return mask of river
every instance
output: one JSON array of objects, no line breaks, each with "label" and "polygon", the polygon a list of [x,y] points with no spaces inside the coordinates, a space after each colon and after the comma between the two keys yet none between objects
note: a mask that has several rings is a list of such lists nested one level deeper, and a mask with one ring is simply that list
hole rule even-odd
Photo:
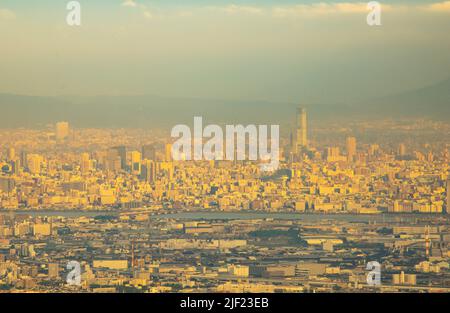
[{"label": "river", "polygon": [[[351,222],[406,222],[413,222],[417,219],[430,218],[443,218],[443,215],[437,214],[381,214],[373,215],[351,214],[332,214],[310,213],[288,213],[266,212],[179,212],[177,213],[169,213],[159,214],[151,213],[152,218],[163,219],[206,220],[240,220],[263,219],[296,220],[310,221],[312,222],[322,220],[333,220]],[[43,216],[79,217],[84,216],[88,217],[103,216],[116,216],[120,213],[127,213],[125,212],[101,211],[54,211],[45,210],[41,211],[13,211],[17,214],[26,214],[34,217]],[[7,211],[0,211],[0,213],[9,214]],[[447,220],[450,217],[446,216]]]}]

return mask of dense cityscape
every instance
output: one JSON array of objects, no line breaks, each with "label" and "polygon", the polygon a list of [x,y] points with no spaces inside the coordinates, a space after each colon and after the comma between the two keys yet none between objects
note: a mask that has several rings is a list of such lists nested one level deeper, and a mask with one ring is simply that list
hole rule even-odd
[{"label": "dense cityscape", "polygon": [[97,310],[101,312],[143,310],[161,312],[285,312],[311,309],[321,311],[382,311],[398,303],[404,311],[450,307],[450,207],[450,0],[202,0],[122,0],[102,1],[88,0],[34,1],[0,0],[0,307],[18,309]]},{"label": "dense cityscape", "polygon": [[[0,291],[11,292],[350,292],[450,292],[449,245],[450,239],[449,150],[450,123],[421,119],[321,122],[310,118],[305,108],[298,108],[292,125],[281,125],[280,166],[276,171],[264,172],[256,161],[177,161],[173,159],[172,138],[167,130],[77,128],[63,121],[37,129],[4,129],[0,131],[1,154],[0,169]],[[381,282],[373,285],[367,279],[370,262],[379,262]],[[78,263],[80,276],[78,283],[71,283],[72,262]]]}]

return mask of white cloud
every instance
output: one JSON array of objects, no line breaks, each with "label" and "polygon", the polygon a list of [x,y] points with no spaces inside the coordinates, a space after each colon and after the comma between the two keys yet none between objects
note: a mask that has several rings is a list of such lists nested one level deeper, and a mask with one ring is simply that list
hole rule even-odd
[{"label": "white cloud", "polygon": [[224,7],[220,7],[219,10],[225,12],[229,14],[239,14],[241,13],[255,15],[260,15],[264,13],[264,9],[260,7],[251,6],[247,6],[235,5],[234,4]]},{"label": "white cloud", "polygon": [[[337,14],[366,14],[370,11],[367,5],[367,2],[359,2],[355,3],[347,2],[336,2],[334,3],[318,2],[311,4],[285,5],[273,6],[251,6],[235,5],[235,4],[224,6],[205,7],[204,9],[212,10],[229,14],[240,14],[257,15],[271,17],[282,17],[311,16],[315,16]],[[399,5],[394,6],[381,3],[383,11],[398,9],[402,9],[403,7]]]},{"label": "white cloud", "polygon": [[137,3],[135,0],[125,0],[122,2],[122,6],[134,8],[136,8],[142,12],[143,16],[147,19],[151,19],[155,17],[155,15],[146,5]]},{"label": "white cloud", "polygon": [[[170,16],[185,17],[204,13],[205,10],[232,15],[250,15],[266,17],[284,18],[291,17],[315,17],[332,15],[353,14],[366,14],[370,11],[367,5],[368,2],[335,2],[331,3],[325,2],[319,2],[311,4],[260,6],[241,5],[233,4],[221,6],[210,6],[200,7],[188,11],[162,12],[158,10],[151,9],[146,5],[136,2],[136,0],[123,0],[122,6],[136,8],[140,10],[145,18],[149,19],[166,17]],[[450,1],[444,1],[425,5],[403,5],[397,4],[391,5],[380,2],[383,12],[390,11],[398,12],[403,11],[417,11],[440,12],[450,12]]]},{"label": "white cloud", "polygon": [[133,0],[125,0],[122,2],[122,6],[131,7],[136,7],[137,5],[137,3]]},{"label": "white cloud", "polygon": [[435,12],[450,12],[450,1],[443,1],[445,2],[440,2],[431,4],[426,6],[425,9]]},{"label": "white cloud", "polygon": [[0,19],[11,20],[16,18],[16,16],[14,12],[8,9],[0,9]]},{"label": "white cloud", "polygon": [[[337,14],[366,13],[369,11],[366,2],[354,3],[340,2],[342,3],[328,3],[320,2],[320,3],[300,5],[285,6],[281,6],[272,8],[272,12],[273,16],[278,17],[283,17],[303,15],[322,15]],[[382,4],[382,10],[389,10],[393,8],[391,5]]]}]

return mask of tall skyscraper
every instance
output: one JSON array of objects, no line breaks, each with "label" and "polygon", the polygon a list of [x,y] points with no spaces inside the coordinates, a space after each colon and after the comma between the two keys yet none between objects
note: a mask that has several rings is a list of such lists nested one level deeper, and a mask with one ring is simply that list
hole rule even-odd
[{"label": "tall skyscraper", "polygon": [[450,178],[447,179],[446,194],[446,213],[449,214],[450,214]]},{"label": "tall skyscraper", "polygon": [[137,151],[131,151],[130,154],[131,168],[131,172],[136,175],[139,175],[141,172],[141,153]]},{"label": "tall skyscraper", "polygon": [[[125,156],[123,156],[123,151],[118,147],[114,147],[107,150],[105,161],[105,165],[104,165],[106,170],[114,172],[119,171],[119,170],[124,168],[123,162],[124,163],[126,164],[126,150],[125,152]],[[124,157],[125,159],[121,158]]]},{"label": "tall skyscraper", "polygon": [[38,174],[41,172],[41,168],[43,160],[43,158],[41,155],[35,154],[31,154],[27,155],[27,166],[30,173],[34,174]]},{"label": "tall skyscraper", "polygon": [[82,173],[84,174],[89,172],[91,168],[91,164],[90,157],[88,153],[83,153],[81,156],[81,164],[80,168]]},{"label": "tall skyscraper", "polygon": [[142,179],[150,183],[154,183],[156,181],[157,173],[157,163],[154,161],[145,159],[142,163],[142,170],[140,175]]},{"label": "tall skyscraper", "polygon": [[56,263],[49,263],[48,266],[48,277],[51,279],[55,279],[59,278],[59,265]]},{"label": "tall skyscraper", "polygon": [[[341,159],[340,151],[339,147],[328,147],[326,151],[326,160],[329,162],[333,162],[340,161]],[[345,158],[344,159],[345,161]]]},{"label": "tall skyscraper", "polygon": [[347,137],[346,142],[347,153],[348,161],[352,162],[356,154],[356,145],[357,147],[356,138],[354,137]]},{"label": "tall skyscraper", "polygon": [[168,143],[165,146],[165,161],[172,161],[172,144]]},{"label": "tall skyscraper", "polygon": [[15,160],[16,157],[15,150],[13,147],[9,147],[7,153],[7,159],[8,161],[12,161]]},{"label": "tall skyscraper", "polygon": [[302,108],[297,108],[296,117],[296,128],[295,139],[294,152],[297,153],[301,152],[305,147],[306,149],[308,145],[307,134],[307,116],[306,109]]},{"label": "tall skyscraper", "polygon": [[120,156],[120,166],[122,170],[126,170],[127,160],[126,156],[127,154],[127,148],[124,146],[118,146],[110,148],[110,150],[116,151],[118,156],[119,158]]},{"label": "tall skyscraper", "polygon": [[15,187],[15,180],[11,178],[7,177],[0,177],[0,191],[7,193],[12,192]]},{"label": "tall skyscraper", "polygon": [[154,145],[145,145],[143,146],[142,147],[142,159],[155,160],[156,160],[156,150]]},{"label": "tall skyscraper", "polygon": [[69,123],[67,122],[57,122],[56,125],[55,130],[56,140],[61,141],[67,139],[69,135]]},{"label": "tall skyscraper", "polygon": [[398,155],[402,157],[406,155],[407,151],[406,153],[406,145],[404,143],[400,143],[402,144],[399,144],[398,153]]},{"label": "tall skyscraper", "polygon": [[27,166],[27,158],[28,160],[27,155],[29,154],[25,151],[23,149],[20,153],[20,159],[19,157],[20,165],[24,167],[25,166]]},{"label": "tall skyscraper", "polygon": [[19,159],[15,159],[14,161],[11,161],[11,171],[14,175],[18,175],[20,172],[20,163]]}]

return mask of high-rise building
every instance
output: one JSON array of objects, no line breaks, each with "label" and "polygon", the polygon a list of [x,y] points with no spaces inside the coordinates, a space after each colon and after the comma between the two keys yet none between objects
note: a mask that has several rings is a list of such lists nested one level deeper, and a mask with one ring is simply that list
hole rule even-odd
[{"label": "high-rise building", "polygon": [[447,179],[446,194],[446,213],[449,214],[450,214],[450,178]]},{"label": "high-rise building", "polygon": [[119,154],[119,151],[115,148],[109,148],[107,152],[105,157],[104,168],[108,171],[116,172],[122,169],[122,159]]},{"label": "high-rise building", "polygon": [[294,141],[295,143],[294,148],[294,152],[297,153],[301,152],[303,149],[307,148],[308,144],[307,135],[307,116],[306,109],[302,108],[297,108],[296,117],[296,129]]},{"label": "high-rise building", "polygon": [[83,153],[81,156],[81,162],[80,166],[81,172],[82,173],[84,174],[89,172],[91,168],[91,162],[90,157],[88,153]]},{"label": "high-rise building", "polygon": [[156,160],[156,150],[154,145],[145,145],[143,146],[142,147],[142,159],[155,160]]},{"label": "high-rise building", "polygon": [[15,183],[14,179],[7,177],[0,177],[0,191],[7,193],[12,192],[15,187]]},{"label": "high-rise building", "polygon": [[48,278],[53,279],[58,279],[59,277],[59,265],[56,263],[49,263],[48,266]]},{"label": "high-rise building", "polygon": [[22,150],[20,153],[20,159],[19,157],[20,164],[21,166],[25,166],[27,165],[27,161],[28,157],[27,158],[28,153],[27,152]]},{"label": "high-rise building", "polygon": [[165,161],[172,161],[172,144],[169,143],[165,145]]},{"label": "high-rise building", "polygon": [[69,136],[69,123],[67,122],[58,122],[57,124],[56,122],[55,132],[56,140],[59,141],[66,140]]},{"label": "high-rise building", "polygon": [[43,160],[43,158],[41,155],[35,154],[28,154],[27,157],[27,166],[30,173],[34,174],[38,174],[41,172],[41,168]]},{"label": "high-rise building", "polygon": [[126,156],[126,150],[127,150],[125,146],[115,146],[117,147],[113,147],[109,150],[116,151],[117,153],[117,155],[120,159],[120,166],[122,170],[126,170],[126,165],[127,161]]},{"label": "high-rise building", "polygon": [[150,183],[151,183],[155,182],[157,175],[157,163],[154,161],[145,159],[142,163],[142,168],[140,176],[141,178],[142,179]]},{"label": "high-rise building", "polygon": [[326,160],[329,162],[345,161],[345,156],[341,157],[340,151],[339,147],[328,147],[326,151]]},{"label": "high-rise building", "polygon": [[17,160],[11,161],[11,173],[15,175],[18,175],[20,172],[20,163],[19,159],[15,159]]},{"label": "high-rise building", "polygon": [[136,175],[139,175],[141,172],[141,153],[137,151],[131,151],[130,154],[131,168],[131,172]]},{"label": "high-rise building", "polygon": [[346,144],[348,161],[353,161],[355,156],[356,156],[356,146],[357,148],[356,138],[354,137],[348,137],[346,140]]},{"label": "high-rise building", "polygon": [[405,156],[406,156],[406,145],[403,143],[402,142],[399,146],[398,151],[398,155],[402,157]]},{"label": "high-rise building", "polygon": [[15,150],[13,147],[10,147],[7,152],[7,159],[8,161],[12,161],[15,160],[16,157]]}]

